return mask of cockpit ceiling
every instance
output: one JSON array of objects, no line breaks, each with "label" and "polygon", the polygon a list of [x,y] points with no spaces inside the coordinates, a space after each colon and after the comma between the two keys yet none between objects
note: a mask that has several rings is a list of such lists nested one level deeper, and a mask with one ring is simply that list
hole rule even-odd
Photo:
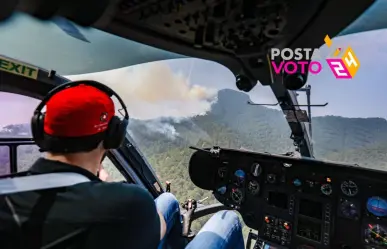
[{"label": "cockpit ceiling", "polygon": [[116,19],[126,24],[146,30],[151,30],[161,35],[170,37],[198,48],[207,47],[221,52],[235,54],[264,52],[269,47],[276,45],[280,39],[285,38],[284,29],[286,25],[289,14],[289,5],[284,1],[277,0],[255,1],[196,1],[192,0],[184,1],[179,1],[123,0],[120,5],[120,13],[116,15]]},{"label": "cockpit ceiling", "polygon": [[[71,38],[61,38],[63,34],[53,25],[48,25],[25,18],[11,18],[9,22],[28,22],[39,30],[39,37],[31,37],[25,40],[35,44],[40,44],[55,40],[55,46],[45,46],[45,50],[40,52],[54,55],[49,58],[29,60],[31,56],[16,52],[7,55],[45,67],[55,69],[65,74],[86,73],[128,66],[152,61],[190,56],[216,61],[224,65],[236,74],[244,74],[264,84],[270,84],[270,76],[266,55],[270,47],[320,47],[323,43],[323,38],[328,33],[331,37],[380,28],[387,27],[387,19],[381,18],[387,9],[387,1],[381,0],[336,0],[332,1],[326,0],[307,1],[303,0],[155,0],[110,0],[100,1],[107,6],[85,5],[75,5],[70,8],[79,8],[68,14],[63,14],[63,10],[70,1],[57,1],[59,6],[49,5],[31,7],[35,1],[20,0],[16,10],[20,10],[41,18],[43,12],[45,21],[50,18],[47,14],[62,15],[77,23],[85,23],[85,19],[89,20],[89,25],[106,32],[129,39],[129,41],[116,37],[103,35],[103,32],[78,27],[91,43],[83,44]],[[21,25],[16,25],[11,29],[4,25],[1,33],[19,40],[20,34],[25,34]],[[71,58],[59,51],[73,50],[76,55],[80,52],[87,62],[72,67]],[[57,63],[57,57],[69,63]],[[111,43],[111,49],[103,48]],[[361,16],[374,2],[365,15]],[[122,52],[129,51],[131,56]],[[153,49],[142,44],[151,45]],[[18,31],[19,35],[12,36]],[[360,16],[352,25],[349,25]],[[62,68],[66,64],[68,68]]]},{"label": "cockpit ceiling", "polygon": [[119,35],[126,32],[125,37],[141,42],[186,55],[218,61],[228,67],[235,73],[242,73],[265,84],[271,84],[270,72],[267,61],[267,53],[271,47],[307,47],[316,48],[322,46],[325,35],[335,36],[357,18],[375,1],[371,0],[362,0],[358,1],[346,0],[329,1],[325,0],[308,1],[298,0],[293,1],[281,0],[192,0],[183,1],[171,0],[122,0],[112,21],[104,30],[109,32],[110,30]]}]

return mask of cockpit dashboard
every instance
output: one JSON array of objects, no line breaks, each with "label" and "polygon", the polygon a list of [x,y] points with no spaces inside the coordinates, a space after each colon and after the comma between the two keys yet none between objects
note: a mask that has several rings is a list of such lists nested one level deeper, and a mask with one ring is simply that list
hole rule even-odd
[{"label": "cockpit dashboard", "polygon": [[[270,245],[287,248],[339,248],[343,249],[362,248],[387,248],[387,172],[362,168],[356,165],[348,165],[310,159],[250,152],[217,148],[209,150],[199,150],[194,153],[190,162],[190,173],[192,181],[199,187],[212,190],[216,199],[225,205],[239,211],[246,225],[258,231],[258,239]],[[206,175],[199,180],[200,171]]]}]

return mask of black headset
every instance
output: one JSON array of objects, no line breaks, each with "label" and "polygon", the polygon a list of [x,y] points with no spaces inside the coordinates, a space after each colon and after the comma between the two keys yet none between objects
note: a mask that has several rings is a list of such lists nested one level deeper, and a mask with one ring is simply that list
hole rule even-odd
[{"label": "black headset", "polygon": [[[120,103],[124,111],[124,115],[123,120],[117,116],[113,116],[110,121],[103,140],[103,145],[105,149],[115,149],[119,148],[122,144],[125,138],[129,121],[129,115],[125,104],[117,93],[107,86],[101,83],[95,81],[89,80],[83,80],[81,81],[76,81],[65,83],[54,88],[44,97],[40,103],[36,108],[32,117],[31,124],[31,128],[33,137],[37,145],[43,150],[47,150],[47,137],[44,131],[44,125],[45,113],[42,112],[43,107],[47,105],[45,104],[57,93],[65,89],[81,85],[85,85],[94,87],[104,92],[110,97],[115,96]],[[63,148],[64,151],[68,151],[68,148]]]}]

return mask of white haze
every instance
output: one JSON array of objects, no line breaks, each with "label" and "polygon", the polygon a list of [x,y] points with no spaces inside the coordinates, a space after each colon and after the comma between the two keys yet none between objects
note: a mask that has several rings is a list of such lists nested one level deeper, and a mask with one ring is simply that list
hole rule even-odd
[{"label": "white haze", "polygon": [[172,72],[168,65],[162,62],[154,62],[150,63],[124,68],[101,72],[79,75],[65,76],[72,80],[95,80],[107,85],[117,92],[126,104],[131,117],[142,120],[159,118],[163,117],[184,118],[202,115],[209,111],[216,95],[216,90],[193,84],[182,74]]},{"label": "white haze", "polygon": [[145,127],[148,129],[152,130],[154,132],[158,132],[164,134],[170,139],[175,139],[179,134],[173,125],[169,123],[161,122],[158,120],[147,120],[146,124],[145,122]]},{"label": "white haze", "polygon": [[217,90],[193,84],[190,80],[181,73],[173,72],[167,64],[162,62],[154,62],[143,64],[129,67],[88,74],[65,76],[71,80],[95,80],[105,84],[117,92],[126,104],[131,118],[148,121],[144,123],[148,129],[165,134],[170,138],[174,138],[178,134],[174,126],[169,123],[161,122],[161,118],[172,118],[174,122],[179,122],[179,120],[205,114],[206,112],[210,111],[212,103],[216,100],[216,96]]}]

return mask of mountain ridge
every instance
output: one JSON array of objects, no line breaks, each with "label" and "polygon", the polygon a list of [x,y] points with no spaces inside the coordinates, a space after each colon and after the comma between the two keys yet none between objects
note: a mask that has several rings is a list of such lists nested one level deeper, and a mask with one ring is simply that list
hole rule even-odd
[{"label": "mountain ridge", "polygon": [[[129,132],[141,148],[149,149],[156,140],[161,140],[162,145],[158,151],[162,151],[175,146],[180,147],[192,145],[196,145],[201,142],[214,143],[221,143],[221,138],[212,133],[213,129],[220,130],[234,137],[233,145],[257,151],[267,151],[273,153],[282,153],[295,150],[290,137],[291,131],[283,115],[282,111],[262,106],[254,106],[246,104],[251,98],[245,93],[228,89],[218,91],[217,101],[213,103],[210,110],[205,114],[183,119],[170,118],[166,117],[155,119],[143,120],[131,119],[129,123]],[[329,115],[329,116],[312,117],[313,139],[313,144],[317,158],[332,153],[337,153],[342,150],[350,150],[381,143],[387,141],[387,120],[383,118],[350,118],[339,116]],[[22,137],[31,136],[30,124],[12,124],[1,127],[0,137],[10,137],[15,136]]]}]

